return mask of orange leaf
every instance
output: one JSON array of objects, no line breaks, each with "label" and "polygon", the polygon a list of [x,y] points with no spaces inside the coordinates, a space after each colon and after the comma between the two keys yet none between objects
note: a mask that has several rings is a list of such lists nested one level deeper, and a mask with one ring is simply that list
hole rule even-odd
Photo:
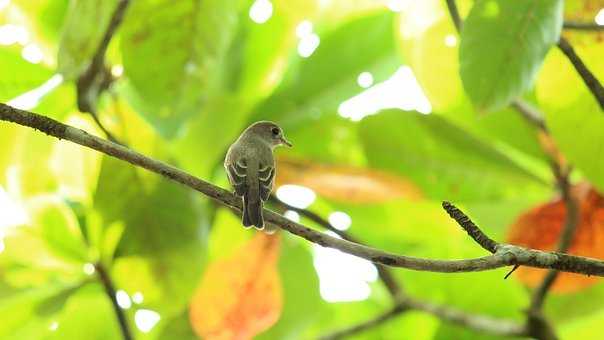
[{"label": "orange leaf", "polygon": [[215,261],[209,265],[191,302],[190,309],[190,320],[195,333],[206,340],[241,340],[250,339],[257,334],[273,325],[279,318],[282,307],[282,294],[280,280],[277,270],[277,266],[279,251],[279,236],[262,233],[257,234],[228,258]]},{"label": "orange leaf", "polygon": [[[509,230],[508,242],[517,245],[549,251],[556,250],[566,214],[566,208],[564,202],[559,198],[553,201],[534,208],[518,217]],[[572,194],[579,203],[580,211],[579,223],[569,251],[572,254],[604,259],[604,197],[597,193],[590,185],[580,184],[572,187]],[[568,273],[561,273],[552,288],[555,293],[572,292],[580,290],[597,282],[598,278]],[[538,286],[547,271],[540,269],[521,267],[516,272],[517,277],[523,282],[532,287]]]},{"label": "orange leaf", "polygon": [[421,191],[414,184],[399,177],[379,171],[349,166],[342,166],[319,164],[308,161],[295,160],[281,157],[278,161],[278,168],[276,180],[277,186],[288,184],[295,184],[305,186],[312,189],[321,196],[339,201],[355,203],[379,203],[400,198],[417,199],[421,198]]}]

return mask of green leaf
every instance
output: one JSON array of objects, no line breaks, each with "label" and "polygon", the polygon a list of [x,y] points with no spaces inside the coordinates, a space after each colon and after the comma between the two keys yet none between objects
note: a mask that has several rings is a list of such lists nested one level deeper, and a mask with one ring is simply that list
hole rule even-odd
[{"label": "green leaf", "polygon": [[461,35],[460,56],[460,72],[464,87],[475,106],[482,111],[493,111],[505,107],[532,87],[537,73],[549,48],[557,42],[561,31],[563,2],[558,0],[511,1],[503,0],[481,0],[476,2],[465,21]]},{"label": "green leaf", "polygon": [[152,0],[133,2],[122,27],[122,35],[121,48],[126,76],[130,79],[133,87],[144,103],[142,114],[164,136],[173,137],[187,119],[199,113],[206,100],[214,94],[216,90],[225,88],[226,56],[236,35],[242,0],[181,1]]},{"label": "green leaf", "polygon": [[39,338],[48,333],[48,327],[50,326],[54,313],[42,313],[41,310],[44,304],[49,302],[60,303],[55,298],[61,295],[65,286],[54,284],[48,284],[43,286],[35,288],[17,291],[12,291],[9,296],[3,296],[0,302],[0,317],[3,321],[0,324],[0,338],[7,339],[24,339]]},{"label": "green leaf", "polygon": [[519,167],[506,156],[476,139],[459,128],[437,115],[424,115],[414,112],[407,112],[396,110],[388,110],[364,119],[361,123],[360,135],[364,145],[369,164],[373,167],[388,170],[409,179],[419,186],[427,197],[440,200],[494,200],[521,195],[531,194],[530,189],[542,189],[540,180],[525,170]]},{"label": "green leaf", "polygon": [[28,91],[41,85],[45,82],[52,76],[52,72],[45,67],[39,64],[32,64],[23,59],[19,53],[14,49],[4,47],[0,49],[0,69],[5,70],[12,70],[9,72],[3,72],[0,81],[0,102],[6,102]]},{"label": "green leaf", "polygon": [[[564,55],[558,51],[552,51],[547,58],[542,72],[537,84],[537,96],[546,113],[546,124],[556,144],[570,163],[581,171],[590,182],[604,193],[604,112],[599,106],[595,99]],[[588,62],[591,70],[598,79],[604,79],[604,63],[601,57],[604,50],[602,44],[576,46],[576,52]]]},{"label": "green leaf", "polygon": [[60,31],[68,11],[70,0],[39,0],[35,1],[27,0],[12,0],[12,3],[21,9],[29,25],[28,26],[34,35],[41,40],[42,44],[56,54],[58,36],[60,35]]},{"label": "green leaf", "polygon": [[[405,61],[412,70],[432,106],[433,113],[443,115],[451,122],[456,124],[476,137],[509,156],[515,153],[540,160],[545,158],[537,137],[537,129],[528,122],[517,112],[509,108],[486,115],[480,115],[474,109],[463,88],[459,73],[459,68],[457,34],[447,10],[445,2],[438,0],[426,0],[411,3],[409,11],[403,11],[399,20],[399,31],[400,50]],[[467,1],[457,1],[463,16],[465,6],[472,5]],[[543,162],[543,170],[549,174],[549,167]]]},{"label": "green leaf", "polygon": [[34,213],[34,222],[40,229],[41,236],[54,253],[67,261],[82,265],[88,260],[87,252],[87,248],[76,217],[73,211],[64,203],[58,200],[54,200],[46,203]]},{"label": "green leaf", "polygon": [[314,121],[323,115],[336,113],[340,103],[362,91],[357,82],[358,75],[365,71],[372,72],[375,82],[383,81],[395,71],[400,65],[396,57],[393,28],[393,14],[389,11],[378,11],[353,19],[327,32],[319,32],[320,44],[311,56],[305,59],[298,57],[273,95],[255,109],[254,120],[269,119],[280,122],[286,131],[290,128]]},{"label": "green leaf", "polygon": [[115,314],[112,308],[109,298],[105,293],[102,286],[98,283],[94,283],[82,287],[69,298],[56,321],[58,325],[57,329],[43,338],[47,340],[60,339],[79,339],[83,338],[88,339],[120,339],[121,335]]},{"label": "green leaf", "polygon": [[179,185],[158,177],[146,178],[141,177],[132,166],[114,159],[104,158],[97,190],[95,196],[95,207],[102,217],[102,222],[106,228],[105,235],[109,237],[115,222],[122,222],[124,227],[116,253],[117,258],[113,271],[117,285],[131,294],[140,291],[146,296],[145,303],[165,313],[179,312],[187,302],[200,274],[205,254],[205,235],[207,226],[205,209],[190,190]]},{"label": "green leaf", "polygon": [[70,4],[69,11],[63,29],[59,45],[58,58],[58,72],[62,74],[69,79],[77,77],[84,71],[98,47],[103,37],[117,3],[117,0],[73,0]]}]

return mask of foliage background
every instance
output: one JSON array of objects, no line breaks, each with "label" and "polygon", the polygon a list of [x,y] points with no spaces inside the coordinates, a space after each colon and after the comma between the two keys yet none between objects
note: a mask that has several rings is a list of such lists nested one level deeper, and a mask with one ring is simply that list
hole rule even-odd
[{"label": "foliage background", "polygon": [[[604,190],[604,114],[564,56],[554,47],[563,18],[590,22],[604,5],[601,1],[459,1],[467,26],[459,39],[443,1],[383,1],[212,0],[200,1],[134,0],[107,51],[107,63],[116,79],[98,100],[98,116],[103,125],[131,148],[176,165],[197,176],[227,187],[221,163],[226,148],[248,124],[264,118],[278,122],[296,147],[280,151],[279,184],[300,184],[317,192],[309,208],[325,217],[338,210],[351,217],[349,233],[373,246],[398,253],[431,258],[466,258],[484,254],[441,211],[440,200],[457,201],[492,238],[505,241],[508,228],[520,213],[557,196],[538,130],[506,105],[520,96],[544,112],[552,142],[576,169],[573,178]],[[137,339],[195,339],[188,311],[196,288],[208,266],[233,254],[253,236],[232,213],[175,184],[107,157],[17,126],[1,124],[0,143],[0,339],[120,339],[120,333],[109,301],[90,265],[99,262],[108,268],[116,287],[135,301],[125,310]],[[0,101],[27,108],[102,136],[90,114],[78,112],[75,84],[95,52],[118,1],[114,0],[0,0]],[[282,310],[276,309],[280,320],[258,335],[258,339],[308,339],[367,319],[389,308],[391,299],[366,262],[348,264],[354,274],[342,274],[336,285],[370,287],[370,293],[347,302],[327,302],[328,279],[319,275],[328,258],[342,268],[347,258],[332,252],[319,259],[319,249],[293,236],[282,234],[277,267],[282,289]],[[410,295],[477,313],[523,320],[531,291],[516,278],[503,282],[504,269],[490,272],[446,275],[397,270],[395,275]],[[546,310],[563,339],[597,339],[604,319],[604,285],[597,283],[574,293],[550,296]],[[444,322],[426,313],[408,312],[377,328],[358,334],[355,339],[496,339]],[[564,32],[599,80],[604,78],[603,32]],[[269,3],[273,11],[267,19],[253,11]],[[359,76],[368,71],[372,79],[368,90]],[[278,196],[296,203],[296,192]],[[526,25],[522,13],[536,13]],[[598,224],[592,232],[599,236],[604,226]]]}]

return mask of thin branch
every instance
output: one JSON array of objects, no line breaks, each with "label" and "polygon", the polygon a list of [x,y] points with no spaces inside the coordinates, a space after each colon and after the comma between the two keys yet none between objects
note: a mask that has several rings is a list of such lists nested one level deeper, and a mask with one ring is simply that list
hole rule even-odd
[{"label": "thin branch", "polygon": [[455,0],[446,0],[447,7],[454,25],[458,33],[460,33],[462,28],[463,23],[458,10]]},{"label": "thin branch", "polygon": [[378,326],[379,326],[395,317],[408,310],[410,308],[403,307],[402,304],[398,304],[386,312],[379,315],[372,319],[356,324],[353,326],[341,329],[329,334],[320,337],[319,340],[333,340],[345,338]]},{"label": "thin branch", "polygon": [[[479,258],[456,260],[434,260],[393,254],[377,249],[327,235],[290,220],[266,208],[264,212],[265,220],[293,234],[325,247],[333,248],[357,257],[388,266],[404,268],[415,270],[447,273],[484,271],[514,265],[551,269],[588,275],[604,276],[604,261],[596,259],[553,252],[547,252],[504,244],[497,244],[495,254]],[[53,119],[0,103],[0,119],[35,129],[57,138],[64,139],[95,150],[158,174],[189,187],[230,208],[241,211],[241,200],[230,192],[191,175],[177,168],[157,160],[145,156],[124,146],[89,134],[83,130],[61,123]]]},{"label": "thin branch", "polygon": [[[272,195],[269,200],[271,203],[281,208],[294,211],[316,223],[326,229],[333,232],[344,239],[359,244],[364,244],[346,232],[335,228],[331,223],[312,211],[292,206],[275,198]],[[394,299],[396,301],[400,299],[403,290],[388,267],[376,263],[379,277],[384,284],[390,294]]]},{"label": "thin branch", "polygon": [[[426,312],[446,321],[487,333],[499,335],[523,335],[525,330],[523,326],[508,320],[500,320],[478,315],[474,315],[452,308],[413,299],[405,296],[388,267],[378,265],[378,271],[380,278],[388,288],[390,292],[399,302],[389,310],[379,315],[374,318],[334,332],[320,338],[325,340],[332,339],[340,339],[379,326],[385,322],[411,309]],[[294,211],[351,242],[361,243],[346,232],[333,227],[328,221],[310,210],[294,207],[271,196],[270,202],[282,208]],[[488,239],[469,218],[450,203],[446,202],[442,204],[449,214],[460,223],[464,225],[464,229],[471,235],[482,235],[474,239],[479,243],[477,239]],[[488,244],[496,244],[490,238]]]},{"label": "thin branch", "polygon": [[449,202],[446,201],[441,204],[445,210],[449,215],[453,219],[467,232],[469,236],[483,248],[491,253],[496,253],[498,244],[481,231],[470,219],[470,218]]},{"label": "thin branch", "polygon": [[515,109],[529,122],[541,130],[547,132],[547,129],[544,121],[543,114],[538,110],[528,103],[521,99],[517,99],[512,101],[510,105]]},{"label": "thin branch", "polygon": [[564,22],[563,27],[565,29],[575,30],[588,31],[604,31],[604,25],[600,25],[594,22],[588,22],[570,21],[568,20]]},{"label": "thin branch", "polygon": [[[562,173],[559,164],[554,164],[553,168],[566,209],[566,214],[563,229],[560,238],[557,251],[561,253],[566,253],[571,246],[579,220],[580,213],[578,204],[572,196],[571,190],[571,186],[569,182],[568,173]],[[558,276],[559,272],[555,270],[549,270],[545,277],[533,295],[531,303],[530,310],[534,313],[542,309],[547,293],[554,283]]]},{"label": "thin branch", "polygon": [[478,331],[492,334],[510,336],[521,336],[526,334],[526,330],[524,326],[516,322],[504,319],[491,318],[487,316],[470,314],[457,309],[445,306],[410,299],[405,302],[410,309],[426,312],[435,316],[442,320],[445,320]]},{"label": "thin branch", "polygon": [[319,338],[323,340],[329,340],[340,339],[369,329],[380,325],[404,312],[413,310],[425,312],[445,321],[480,332],[496,335],[507,336],[526,336],[528,331],[526,326],[520,323],[505,319],[494,318],[482,315],[472,314],[466,312],[455,308],[407,298],[386,312],[364,322],[355,325],[351,327],[342,329]]},{"label": "thin branch", "polygon": [[101,93],[107,89],[114,80],[112,75],[105,65],[105,55],[110,42],[122,21],[130,0],[120,0],[117,5],[110,20],[102,39],[86,69],[82,73],[77,80],[77,101],[79,110],[90,114],[98,126],[105,134],[110,141],[119,142],[115,136],[102,124],[98,117],[96,106],[97,100]]},{"label": "thin branch", "polygon": [[95,264],[95,269],[107,295],[110,300],[121,330],[122,336],[124,340],[132,340],[133,338],[130,329],[128,325],[127,319],[123,311],[117,302],[116,293],[113,283],[109,274],[105,268],[100,262]]},{"label": "thin branch", "polygon": [[604,88],[600,82],[585,64],[575,51],[569,42],[565,38],[561,36],[558,45],[559,49],[563,52],[572,64],[577,72],[582,77],[583,81],[599,104],[600,108],[604,111]]}]

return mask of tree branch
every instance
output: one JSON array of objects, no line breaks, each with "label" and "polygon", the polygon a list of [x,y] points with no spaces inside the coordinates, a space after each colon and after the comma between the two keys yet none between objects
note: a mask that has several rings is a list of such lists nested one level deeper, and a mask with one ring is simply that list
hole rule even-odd
[{"label": "tree branch", "polygon": [[[519,265],[538,268],[545,268],[588,275],[604,276],[604,261],[596,259],[553,252],[547,252],[504,244],[497,244],[495,254],[479,258],[458,260],[434,260],[393,254],[377,249],[330,236],[316,231],[269,210],[264,209],[265,220],[289,232],[322,246],[337,249],[348,254],[366,259],[375,263],[414,270],[446,273],[484,271],[512,265]],[[64,139],[95,150],[158,174],[191,188],[228,207],[241,211],[241,200],[232,193],[165,163],[145,156],[122,145],[91,135],[84,131],[59,122],[53,119],[6,105],[0,103],[0,119],[35,129],[57,138]]]},{"label": "tree branch", "polygon": [[368,320],[357,324],[353,326],[341,329],[320,337],[319,340],[332,340],[341,339],[364,331],[378,326],[408,310],[410,308],[403,307],[402,304],[398,304],[386,312],[379,315],[374,318]]},{"label": "tree branch", "polygon": [[117,5],[114,11],[107,28],[99,45],[87,67],[78,78],[76,83],[78,108],[81,112],[85,112],[90,114],[98,126],[105,134],[110,141],[119,142],[116,138],[101,122],[98,117],[96,106],[99,95],[108,88],[113,81],[113,77],[105,64],[105,55],[109,44],[122,21],[130,0],[120,0]]},{"label": "tree branch", "polygon": [[[570,173],[562,170],[560,165],[554,162],[552,168],[566,208],[566,215],[564,221],[564,227],[561,234],[558,246],[558,252],[563,253],[567,252],[570,247],[578,225],[580,213],[577,201],[572,197],[571,186],[569,180]],[[529,309],[529,319],[534,318],[540,318],[542,308],[548,292],[558,277],[559,272],[555,270],[550,270],[534,293],[531,302]],[[556,338],[553,330],[546,333],[543,338],[552,339]]]},{"label": "tree branch", "polygon": [[[388,267],[378,265],[378,272],[382,280],[397,303],[390,309],[374,318],[334,332],[320,338],[326,340],[343,338],[379,326],[385,322],[409,310],[417,310],[431,314],[440,319],[483,332],[499,335],[507,335],[512,336],[525,334],[525,328],[521,325],[508,320],[491,318],[484,316],[470,314],[453,308],[413,299],[405,295]],[[448,213],[480,244],[484,243],[483,248],[488,249],[496,244],[481,232],[478,228],[469,218],[450,203],[444,201],[443,206]],[[346,232],[333,227],[329,222],[317,214],[307,209],[303,209],[292,206],[271,196],[270,202],[284,210],[292,210],[309,219],[321,226],[335,233],[344,239],[357,243],[361,243]]]},{"label": "tree branch", "polygon": [[405,302],[411,309],[425,312],[433,315],[441,319],[478,331],[497,335],[514,336],[519,336],[526,335],[526,329],[523,324],[504,319],[499,319],[481,315],[470,314],[460,310],[453,308],[410,299]]},{"label": "tree branch", "polygon": [[117,301],[115,288],[109,274],[106,270],[104,266],[99,262],[94,265],[95,269],[108,297],[110,300],[121,330],[122,336],[124,340],[132,340],[133,338],[124,312],[119,305]]},{"label": "tree branch", "polygon": [[604,31],[604,25],[600,25],[594,22],[588,22],[570,21],[568,20],[564,22],[563,27],[565,29],[575,30],[588,31]]},{"label": "tree branch", "polygon": [[547,133],[547,128],[544,121],[543,114],[538,110],[532,106],[528,103],[521,99],[517,99],[512,101],[510,105],[524,117],[527,121],[531,123],[539,129]]},{"label": "tree branch", "polygon": [[601,110],[604,110],[604,88],[602,85],[577,54],[572,46],[565,38],[561,36],[558,45],[559,49],[563,52],[572,64],[577,72],[582,77],[583,81],[599,104]]},{"label": "tree branch", "polygon": [[508,336],[524,336],[528,335],[528,330],[526,326],[520,323],[505,319],[499,319],[481,315],[472,314],[453,308],[445,306],[417,300],[409,298],[405,298],[404,300],[386,312],[364,322],[351,327],[342,329],[319,338],[323,340],[331,340],[340,339],[369,329],[380,325],[404,312],[413,310],[420,311],[433,315],[441,320],[449,322],[481,332],[495,335]]},{"label": "tree branch", "polygon": [[441,204],[445,210],[449,215],[453,219],[468,233],[468,235],[484,249],[494,254],[497,252],[497,243],[491,239],[479,229],[477,225],[472,222],[469,217],[459,210],[459,209],[449,202],[446,201]]},{"label": "tree branch", "polygon": [[[359,244],[364,244],[344,231],[337,229],[326,220],[317,214],[309,210],[295,207],[279,200],[272,196],[268,199],[271,203],[281,208],[294,211],[316,223],[326,229],[333,232],[344,239]],[[379,277],[384,284],[388,291],[395,301],[398,301],[402,295],[402,289],[389,268],[380,264],[376,264],[376,269],[377,267]]]},{"label": "tree branch", "polygon": [[462,25],[463,23],[459,13],[459,11],[455,0],[446,0],[447,7],[450,14],[452,20],[457,32],[460,33],[462,29]]}]

